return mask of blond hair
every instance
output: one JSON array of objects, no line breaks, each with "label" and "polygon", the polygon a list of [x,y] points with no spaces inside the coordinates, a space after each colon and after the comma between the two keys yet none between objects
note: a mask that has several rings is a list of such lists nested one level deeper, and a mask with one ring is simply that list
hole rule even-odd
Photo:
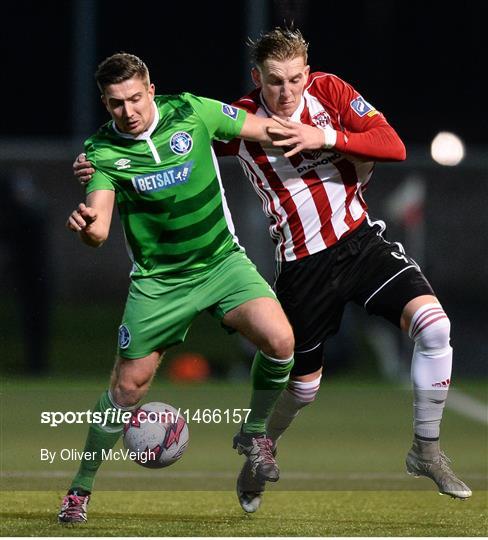
[{"label": "blond hair", "polygon": [[260,37],[254,41],[249,38],[248,43],[250,50],[251,60],[260,67],[266,59],[272,59],[281,61],[288,60],[301,56],[307,64],[307,58],[308,44],[303,37],[299,29],[292,28],[285,28],[277,27],[266,33],[260,35]]}]

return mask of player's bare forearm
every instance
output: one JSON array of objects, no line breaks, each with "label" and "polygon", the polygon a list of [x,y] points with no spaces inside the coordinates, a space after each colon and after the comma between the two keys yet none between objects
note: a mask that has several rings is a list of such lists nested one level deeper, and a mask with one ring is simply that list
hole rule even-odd
[{"label": "player's bare forearm", "polygon": [[267,143],[271,145],[272,139],[268,131],[270,127],[277,126],[276,122],[270,118],[259,117],[248,112],[239,136],[241,139],[258,142],[266,144]]},{"label": "player's bare forearm", "polygon": [[79,237],[82,242],[88,246],[96,248],[101,247],[108,237],[108,233],[100,230],[100,227],[96,227],[93,222],[91,225],[79,231]]},{"label": "player's bare forearm", "polygon": [[97,240],[91,237],[86,233],[85,232],[81,232],[80,234],[80,238],[82,242],[88,246],[97,248],[98,247],[99,247],[103,244],[105,240]]},{"label": "player's bare forearm", "polygon": [[79,237],[82,242],[92,247],[98,247],[102,245],[106,238],[101,234],[100,227],[96,225],[98,216],[96,212],[93,208],[87,207],[84,203],[80,203],[76,209],[72,212],[68,218],[66,225],[68,229],[79,234]]},{"label": "player's bare forearm", "polygon": [[102,245],[108,237],[115,198],[114,192],[109,190],[98,190],[88,194],[86,203],[80,203],[76,209],[71,213],[67,221],[66,225],[71,231],[79,233],[80,240],[87,245],[94,247],[98,247]]}]

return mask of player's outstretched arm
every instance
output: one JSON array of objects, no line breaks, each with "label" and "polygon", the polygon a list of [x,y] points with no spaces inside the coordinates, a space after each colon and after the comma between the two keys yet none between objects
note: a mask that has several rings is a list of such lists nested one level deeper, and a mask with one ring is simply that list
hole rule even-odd
[{"label": "player's outstretched arm", "polygon": [[76,209],[70,215],[66,223],[67,228],[74,232],[78,232],[82,241],[86,244],[92,247],[100,247],[108,237],[109,233],[114,204],[115,198],[115,192],[110,190],[98,190],[88,194],[86,203],[80,203]]},{"label": "player's outstretched arm", "polygon": [[82,185],[86,184],[90,181],[92,177],[95,172],[95,170],[92,166],[91,162],[86,159],[86,154],[81,152],[76,158],[72,166],[74,175]]},{"label": "player's outstretched arm", "polygon": [[284,147],[291,147],[293,148],[285,153],[285,157],[290,157],[303,150],[309,150],[326,149],[331,148],[335,145],[337,136],[336,131],[329,125],[325,130],[312,126],[296,122],[276,116],[271,116],[276,124],[268,129],[268,133],[273,137],[273,146]]},{"label": "player's outstretched arm", "polygon": [[249,112],[246,117],[239,136],[241,139],[263,143],[267,143],[271,144],[272,140],[268,131],[269,128],[276,125],[274,121],[270,118],[265,118],[259,117]]},{"label": "player's outstretched arm", "polygon": [[289,157],[303,150],[312,150],[331,146],[325,146],[324,131],[316,127],[305,125],[275,116],[271,118],[264,118],[248,113],[238,138],[285,147],[292,146],[293,148],[284,155]]}]

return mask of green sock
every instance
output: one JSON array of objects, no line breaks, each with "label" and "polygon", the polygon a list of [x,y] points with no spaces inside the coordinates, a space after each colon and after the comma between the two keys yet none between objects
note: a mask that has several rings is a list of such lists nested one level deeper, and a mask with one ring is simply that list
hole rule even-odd
[{"label": "green sock", "polygon": [[[84,450],[84,457],[81,462],[80,467],[71,485],[70,489],[80,488],[91,493],[97,471],[103,461],[102,456],[102,450],[108,451],[113,448],[121,435],[123,430],[123,422],[112,422],[112,414],[108,414],[105,427],[103,418],[102,424],[91,423],[89,429]],[[105,391],[99,399],[93,410],[103,414],[107,411],[115,411],[120,410],[125,411],[133,409],[131,408],[124,408],[114,405],[110,398],[109,391]]]},{"label": "green sock", "polygon": [[287,360],[279,360],[270,358],[260,351],[257,351],[253,361],[251,372],[252,386],[253,388],[250,405],[251,411],[246,421],[241,428],[244,433],[264,433],[266,430],[265,423],[282,391],[287,385],[289,379],[289,375],[294,363],[293,357]]}]

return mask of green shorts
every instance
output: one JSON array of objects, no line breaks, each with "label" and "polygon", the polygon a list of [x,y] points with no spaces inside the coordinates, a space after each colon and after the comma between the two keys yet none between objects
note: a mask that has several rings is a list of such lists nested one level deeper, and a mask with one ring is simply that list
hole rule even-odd
[{"label": "green shorts", "polygon": [[250,300],[262,297],[276,298],[275,294],[267,282],[261,276],[254,265],[243,252],[233,252],[220,262],[204,271],[183,276],[159,276],[135,279],[131,283],[123,317],[118,336],[118,353],[121,358],[134,359],[144,357],[157,350],[164,350],[173,345],[183,342],[194,319],[200,312],[207,311],[221,321],[227,312]]}]

